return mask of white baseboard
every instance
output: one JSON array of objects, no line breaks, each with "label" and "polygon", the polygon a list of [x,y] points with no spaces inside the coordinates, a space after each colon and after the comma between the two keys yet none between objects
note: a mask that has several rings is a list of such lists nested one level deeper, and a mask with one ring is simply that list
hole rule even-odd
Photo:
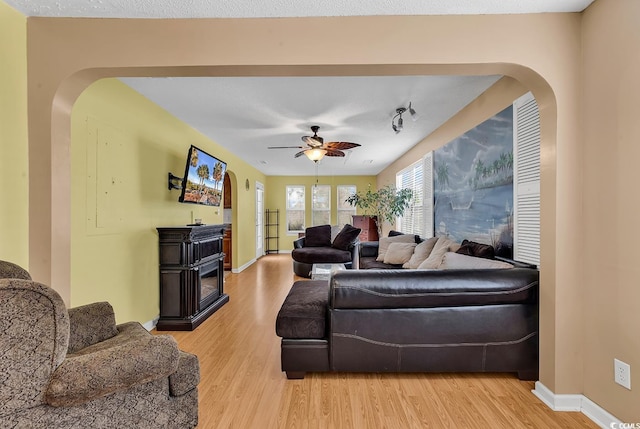
[{"label": "white baseboard", "polygon": [[159,319],[159,315],[152,320],[146,322],[142,324],[145,329],[147,329],[147,331],[149,331],[153,330],[156,326]]},{"label": "white baseboard", "polygon": [[248,262],[240,267],[236,268],[232,268],[232,273],[239,273],[243,271],[249,267],[256,262],[256,259],[253,259]]},{"label": "white baseboard", "polygon": [[535,389],[531,392],[550,408],[555,411],[577,411],[582,413],[597,424],[602,428],[611,428],[613,423],[622,423],[620,420],[583,395],[579,394],[555,394],[539,381],[535,382]]},{"label": "white baseboard", "polygon": [[603,428],[611,428],[613,423],[617,423],[616,427],[620,427],[621,421],[614,416],[586,397],[583,397],[581,412]]}]

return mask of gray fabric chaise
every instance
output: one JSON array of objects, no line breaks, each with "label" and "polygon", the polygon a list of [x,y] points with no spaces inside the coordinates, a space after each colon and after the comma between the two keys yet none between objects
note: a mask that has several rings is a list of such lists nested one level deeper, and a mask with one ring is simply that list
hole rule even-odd
[{"label": "gray fabric chaise", "polygon": [[166,335],[152,335],[136,321],[116,326],[113,308],[106,301],[67,310],[60,296],[51,288],[30,280],[29,274],[14,264],[0,261],[0,427],[7,428],[191,428],[198,424],[198,401],[199,363],[196,356],[180,351],[173,337]]}]

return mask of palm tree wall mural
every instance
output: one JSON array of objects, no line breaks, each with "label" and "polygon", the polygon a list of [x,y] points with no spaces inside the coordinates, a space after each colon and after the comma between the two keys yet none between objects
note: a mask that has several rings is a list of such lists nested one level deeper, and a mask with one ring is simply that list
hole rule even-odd
[{"label": "palm tree wall mural", "polygon": [[513,243],[513,110],[510,106],[499,113],[440,148],[434,151],[433,163],[434,179],[434,229],[437,236],[447,236],[459,242],[464,239],[493,245],[498,255],[512,257]]}]

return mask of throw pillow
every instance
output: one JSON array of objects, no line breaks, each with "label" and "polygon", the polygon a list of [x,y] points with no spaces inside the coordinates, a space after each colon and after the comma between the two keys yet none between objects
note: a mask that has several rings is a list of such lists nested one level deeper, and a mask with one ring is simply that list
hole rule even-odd
[{"label": "throw pillow", "polygon": [[333,241],[331,246],[338,249],[343,250],[349,250],[350,246],[356,241],[361,231],[361,228],[356,228],[349,224],[346,224],[338,234]]},{"label": "throw pillow", "polygon": [[320,225],[322,226],[317,226],[306,228],[305,232],[305,236],[304,247],[331,247],[331,225]]},{"label": "throw pillow", "polygon": [[465,255],[469,256],[473,256],[482,258],[493,259],[495,258],[495,251],[493,246],[470,241],[466,239],[462,241],[460,248],[456,252],[456,253]]},{"label": "throw pillow", "polygon": [[416,243],[391,243],[388,249],[385,254],[383,262],[386,264],[403,264],[407,262],[411,257],[416,247]]},{"label": "throw pillow", "polygon": [[496,260],[492,260],[480,257],[470,256],[458,253],[449,252],[444,255],[439,269],[504,269],[513,268],[513,265],[506,262]]},{"label": "throw pillow", "polygon": [[414,250],[413,254],[409,260],[403,266],[402,268],[417,269],[420,264],[429,257],[435,245],[438,240],[438,237],[432,237],[418,244]]},{"label": "throw pillow", "polygon": [[418,267],[418,269],[433,269],[438,268],[441,264],[444,254],[448,252],[451,245],[455,245],[456,243],[449,239],[445,237],[439,237],[432,250],[428,258],[423,261]]},{"label": "throw pillow", "polygon": [[379,239],[378,256],[376,261],[380,262],[384,262],[384,256],[388,248],[391,243],[415,243],[414,236],[412,235],[406,235],[402,234],[404,235],[400,235],[392,237],[383,237]]}]

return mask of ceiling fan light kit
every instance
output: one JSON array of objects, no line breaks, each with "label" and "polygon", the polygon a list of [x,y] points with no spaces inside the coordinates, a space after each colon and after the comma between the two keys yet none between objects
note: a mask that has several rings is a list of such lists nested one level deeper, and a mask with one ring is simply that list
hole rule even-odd
[{"label": "ceiling fan light kit", "polygon": [[344,157],[345,153],[342,151],[361,146],[359,144],[348,142],[329,142],[325,143],[323,138],[317,135],[317,133],[320,127],[315,125],[310,127],[314,134],[313,136],[303,136],[302,140],[308,147],[300,146],[287,146],[269,147],[269,149],[279,149],[290,148],[305,149],[293,155],[297,158],[303,155],[306,155],[308,159],[316,163],[321,160],[324,156],[335,157]]},{"label": "ceiling fan light kit", "polygon": [[320,161],[325,155],[327,152],[326,150],[318,148],[314,148],[312,149],[308,149],[304,151],[304,153],[307,157],[310,160],[316,162]]},{"label": "ceiling fan light kit", "polygon": [[410,116],[414,122],[418,119],[416,111],[412,107],[411,103],[410,101],[408,108],[402,107],[396,109],[396,115],[393,116],[392,121],[392,127],[393,131],[397,134],[401,132],[403,128],[403,120],[402,116],[405,112],[409,111]]}]

